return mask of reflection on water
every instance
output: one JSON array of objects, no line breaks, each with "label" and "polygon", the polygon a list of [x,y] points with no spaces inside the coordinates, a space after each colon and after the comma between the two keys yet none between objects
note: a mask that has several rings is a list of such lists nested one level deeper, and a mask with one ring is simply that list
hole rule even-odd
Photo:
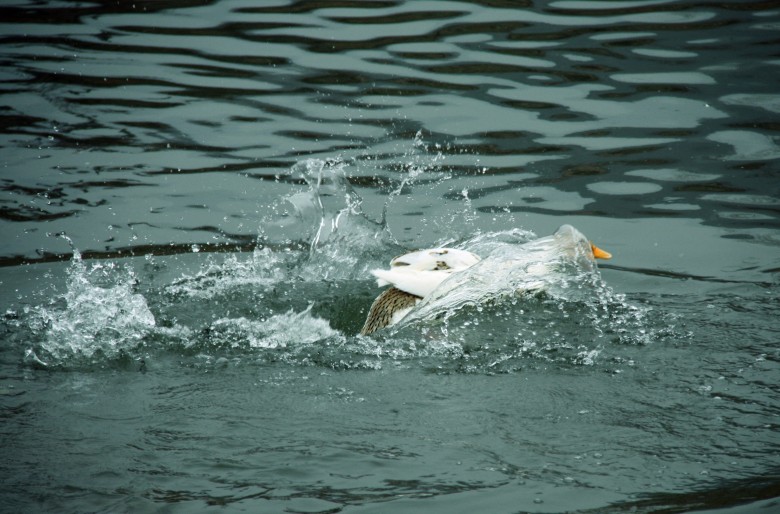
[{"label": "reflection on water", "polygon": [[[777,496],[778,248],[778,112],[776,35],[780,11],[770,2],[424,1],[186,0],[87,3],[16,0],[0,5],[0,406],[4,424],[0,472],[8,511],[86,511],[203,510],[203,505],[297,512],[368,510],[532,512],[673,512],[748,504],[771,508]],[[356,335],[378,290],[368,272],[413,247],[464,247],[483,256],[482,264],[425,302],[402,325],[367,338]],[[563,224],[571,224],[616,256],[598,268],[551,263],[547,237]],[[533,264],[516,257],[526,245],[541,247]]]}]

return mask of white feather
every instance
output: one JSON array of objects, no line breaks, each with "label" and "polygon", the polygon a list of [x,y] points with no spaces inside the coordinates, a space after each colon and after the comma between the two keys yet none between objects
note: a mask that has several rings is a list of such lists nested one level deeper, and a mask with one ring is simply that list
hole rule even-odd
[{"label": "white feather", "polygon": [[394,258],[391,262],[391,270],[372,270],[371,273],[376,277],[379,286],[390,285],[408,293],[421,297],[427,296],[452,274],[466,269],[480,261],[479,257],[471,252],[455,249],[436,248],[416,251]]},{"label": "white feather", "polygon": [[391,267],[408,267],[413,269],[430,271],[439,270],[444,266],[454,270],[459,270],[466,269],[480,260],[480,257],[470,252],[464,250],[448,248],[434,248],[415,251],[402,255],[391,260]]}]

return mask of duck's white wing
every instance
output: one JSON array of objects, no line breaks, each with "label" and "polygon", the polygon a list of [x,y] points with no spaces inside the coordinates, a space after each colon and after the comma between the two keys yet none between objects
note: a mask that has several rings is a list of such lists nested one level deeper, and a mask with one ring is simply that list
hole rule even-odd
[{"label": "duck's white wing", "polygon": [[479,262],[480,258],[476,255],[465,250],[442,248],[415,251],[395,258],[391,262],[391,270],[375,270],[371,271],[380,286],[389,284],[401,290],[422,298],[429,294],[454,272],[461,271]]},{"label": "duck's white wing", "polygon": [[467,268],[479,261],[480,257],[470,252],[463,250],[447,248],[433,248],[408,253],[395,258],[391,262],[391,267],[405,267],[422,271],[428,271],[451,270],[459,271]]},{"label": "duck's white wing", "polygon": [[372,270],[371,272],[377,279],[378,286],[391,285],[403,291],[421,298],[423,298],[428,295],[451,274],[451,271],[423,271],[406,268],[397,268],[389,270]]}]

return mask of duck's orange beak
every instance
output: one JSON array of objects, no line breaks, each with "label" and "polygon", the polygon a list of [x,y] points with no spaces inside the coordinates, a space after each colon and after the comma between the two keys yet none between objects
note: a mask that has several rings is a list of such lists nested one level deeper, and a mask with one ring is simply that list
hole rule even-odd
[{"label": "duck's orange beak", "polygon": [[599,248],[594,244],[591,242],[590,244],[594,257],[598,259],[610,259],[612,256],[612,254],[606,251]]}]

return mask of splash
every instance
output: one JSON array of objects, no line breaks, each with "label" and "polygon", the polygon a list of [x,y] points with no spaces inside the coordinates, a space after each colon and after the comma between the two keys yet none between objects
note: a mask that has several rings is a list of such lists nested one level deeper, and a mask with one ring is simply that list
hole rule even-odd
[{"label": "splash", "polygon": [[246,318],[220,319],[211,324],[207,332],[208,344],[213,347],[236,349],[274,350],[291,349],[310,345],[331,337],[337,336],[338,332],[332,329],[328,321],[312,315],[312,304],[306,309],[298,313],[290,310],[285,313],[274,315],[266,319],[255,320]]},{"label": "splash", "polygon": [[[197,252],[198,269],[139,293],[140,279],[127,263],[103,261],[86,264],[74,248],[64,293],[51,295],[42,306],[28,308],[25,321],[32,331],[33,345],[28,344],[27,362],[37,366],[71,366],[101,364],[120,358],[162,354],[224,356],[260,362],[281,361],[296,365],[314,365],[344,369],[380,369],[385,363],[428,362],[436,369],[483,372],[516,370],[537,359],[587,366],[597,365],[612,343],[645,344],[654,339],[644,310],[633,307],[604,283],[591,257],[585,237],[570,226],[542,239],[523,229],[478,234],[461,241],[446,241],[483,257],[477,265],[448,279],[394,329],[370,338],[357,336],[368,306],[378,292],[368,270],[385,266],[391,257],[407,251],[398,244],[383,219],[374,221],[363,212],[363,200],[352,186],[347,163],[339,159],[307,159],[290,168],[290,182],[303,183],[303,189],[283,198],[290,215],[262,220],[261,225],[276,223],[289,239],[273,243],[261,235],[254,252],[218,256]],[[446,173],[424,183],[435,169],[435,163],[411,160],[407,174],[387,196],[383,212],[408,187],[441,183]],[[469,211],[469,191],[460,192]],[[414,144],[417,151],[423,142],[419,133]]]},{"label": "splash", "polygon": [[[308,159],[294,165],[290,171],[290,180],[303,180],[307,189],[284,197],[283,201],[292,210],[288,214],[261,221],[258,245],[251,253],[233,255],[218,259],[207,257],[205,262],[195,273],[183,275],[165,288],[165,292],[173,296],[181,296],[206,300],[223,296],[239,288],[272,289],[280,284],[298,282],[320,283],[324,280],[360,279],[370,267],[376,267],[395,244],[385,226],[368,218],[361,210],[362,199],[353,189],[346,174],[347,163],[337,159]],[[287,234],[284,241],[271,241],[264,236],[265,229],[274,225],[274,231]]]},{"label": "splash", "polygon": [[244,255],[229,255],[219,263],[210,258],[193,274],[184,274],[178,279],[163,288],[169,295],[208,300],[229,293],[237,288],[253,287],[259,289],[268,289],[291,278],[289,273],[299,258],[295,251],[289,250],[274,251],[267,247],[261,246]]},{"label": "splash", "polygon": [[[309,243],[312,253],[330,241],[349,237],[358,226],[367,226],[377,232],[381,227],[373,226],[361,213],[362,198],[357,195],[349,183],[344,169],[346,165],[343,161],[333,159],[329,160],[309,159],[293,166],[292,175],[301,177],[308,185],[307,191],[291,195],[287,199],[294,207],[297,217],[301,220],[304,227],[313,227],[315,231],[309,238]],[[355,223],[355,220],[362,220],[362,223]]]},{"label": "splash", "polygon": [[465,271],[452,275],[389,332],[389,338],[423,336],[432,345],[460,345],[464,351],[463,361],[469,370],[513,370],[523,366],[531,358],[588,366],[596,365],[605,350],[613,344],[646,344],[654,337],[646,327],[645,311],[632,306],[603,281],[590,251],[587,239],[573,227],[564,225],[554,235],[530,240],[531,234],[523,231],[483,234],[461,244],[461,248],[483,255],[483,259]]},{"label": "splash", "polygon": [[294,208],[295,215],[304,231],[310,227],[315,227],[308,239],[309,249],[308,261],[299,271],[299,275],[306,280],[356,279],[362,277],[371,266],[375,266],[395,242],[383,221],[377,222],[369,219],[362,211],[362,199],[351,186],[345,172],[345,162],[338,160],[309,159],[293,166],[293,174],[304,179],[309,190],[291,195],[287,199]]},{"label": "splash", "polygon": [[518,295],[533,294],[543,291],[554,297],[570,300],[580,300],[601,280],[585,237],[573,227],[564,224],[554,235],[529,241],[519,245],[497,241],[488,244],[485,236],[480,237],[478,249],[467,243],[461,246],[470,251],[490,249],[489,253],[479,262],[463,272],[454,274],[444,282],[413,311],[405,323],[436,317],[441,312],[456,312],[466,306],[485,305]]},{"label": "splash", "polygon": [[132,269],[109,262],[97,262],[88,266],[82,259],[79,251],[75,250],[67,273],[68,277],[65,293],[53,297],[48,304],[30,309],[28,321],[30,326],[37,334],[40,343],[26,351],[27,360],[39,365],[59,365],[63,363],[80,361],[89,362],[115,358],[144,344],[144,338],[156,325],[155,318],[148,306],[144,296],[136,292],[137,279]]},{"label": "splash", "polygon": [[441,150],[440,145],[436,144],[434,148],[435,152],[432,158],[427,157],[431,154],[431,149],[427,147],[424,141],[422,130],[418,130],[414,138],[411,149],[404,154],[403,159],[406,163],[406,172],[402,177],[400,183],[390,192],[384,205],[382,219],[386,219],[388,209],[395,199],[405,192],[423,177],[434,175],[436,179],[440,181],[449,179],[451,175],[439,172],[439,167],[443,158],[443,154]]}]

